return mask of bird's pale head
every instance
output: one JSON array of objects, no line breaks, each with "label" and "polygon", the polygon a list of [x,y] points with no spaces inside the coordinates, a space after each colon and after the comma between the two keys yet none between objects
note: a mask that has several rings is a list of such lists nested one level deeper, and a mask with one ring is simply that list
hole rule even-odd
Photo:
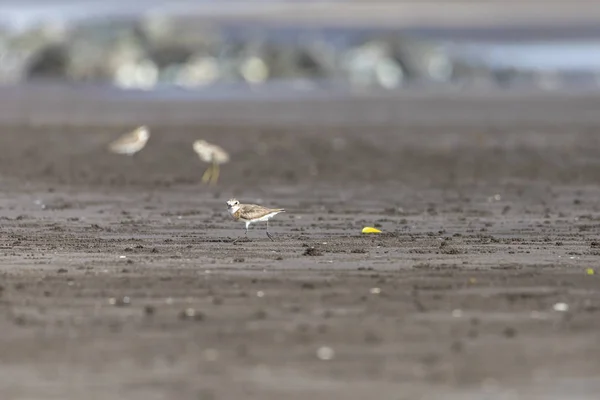
[{"label": "bird's pale head", "polygon": [[150,133],[148,127],[144,125],[139,127],[134,131],[136,134],[136,138],[141,141],[146,142],[147,142],[150,136]]},{"label": "bird's pale head", "polygon": [[239,208],[240,203],[237,199],[233,198],[231,200],[230,198],[227,202],[228,211],[231,213],[235,213]]}]

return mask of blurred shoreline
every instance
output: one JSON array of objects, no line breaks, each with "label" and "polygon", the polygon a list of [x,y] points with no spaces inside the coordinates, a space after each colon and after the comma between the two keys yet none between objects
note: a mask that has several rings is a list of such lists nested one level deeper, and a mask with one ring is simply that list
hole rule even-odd
[{"label": "blurred shoreline", "polygon": [[365,91],[448,90],[505,90],[578,93],[600,90],[600,11],[588,2],[553,3],[542,6],[536,2],[507,4],[494,0],[483,2],[385,2],[347,1],[313,2],[271,1],[264,2],[194,1],[169,2],[153,0],[137,3],[62,0],[45,2],[40,0],[24,2],[0,1],[0,14],[6,23],[0,34],[0,88],[27,83],[62,84],[90,92],[93,88],[110,91],[111,96],[128,95],[133,89],[137,98],[227,99],[257,96],[261,98],[319,97],[328,90],[338,95],[351,96]]}]

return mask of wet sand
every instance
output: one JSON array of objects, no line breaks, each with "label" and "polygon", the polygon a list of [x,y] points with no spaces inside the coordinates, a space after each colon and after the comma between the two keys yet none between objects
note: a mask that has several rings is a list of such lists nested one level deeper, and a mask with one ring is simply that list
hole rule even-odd
[{"label": "wet sand", "polygon": [[[333,399],[594,399],[600,389],[600,317],[599,254],[600,98],[536,97],[491,98],[462,96],[281,103],[272,105],[224,103],[195,109],[193,104],[52,101],[52,96],[6,97],[1,101],[0,170],[0,392],[2,399]],[[243,224],[228,219],[224,202],[231,197],[288,209],[269,223],[276,242],[267,239],[263,224],[251,226],[248,241],[230,242],[244,233]],[[190,147],[197,137],[219,143],[231,152],[232,162],[222,167],[222,181],[214,189],[200,185],[203,166]],[[132,158],[108,154],[103,146],[131,126],[135,117],[150,125],[153,133],[147,148]],[[379,226],[382,235],[360,235],[363,226]],[[554,311],[555,303],[567,303],[568,311]],[[56,118],[28,119],[45,111]]]}]

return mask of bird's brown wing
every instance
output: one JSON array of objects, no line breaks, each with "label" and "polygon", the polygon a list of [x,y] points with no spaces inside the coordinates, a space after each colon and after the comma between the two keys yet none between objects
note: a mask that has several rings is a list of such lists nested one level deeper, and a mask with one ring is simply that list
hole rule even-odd
[{"label": "bird's brown wing", "polygon": [[268,208],[258,205],[248,204],[244,204],[246,205],[241,205],[240,210],[240,217],[246,219],[252,219],[259,218],[265,215],[275,212],[281,212],[285,210],[281,209],[272,209]]}]

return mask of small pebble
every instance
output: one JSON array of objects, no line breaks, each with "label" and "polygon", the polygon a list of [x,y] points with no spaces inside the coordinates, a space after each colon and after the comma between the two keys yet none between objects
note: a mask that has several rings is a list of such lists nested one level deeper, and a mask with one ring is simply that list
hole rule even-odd
[{"label": "small pebble", "polygon": [[380,294],[381,292],[381,288],[375,287],[373,288],[371,288],[370,291],[371,294]]},{"label": "small pebble", "polygon": [[257,297],[260,297],[261,298],[265,296],[265,293],[262,291],[258,291],[257,293]]},{"label": "small pebble", "polygon": [[155,309],[154,307],[150,305],[146,305],[144,308],[144,313],[147,315],[153,315],[155,313]]}]

